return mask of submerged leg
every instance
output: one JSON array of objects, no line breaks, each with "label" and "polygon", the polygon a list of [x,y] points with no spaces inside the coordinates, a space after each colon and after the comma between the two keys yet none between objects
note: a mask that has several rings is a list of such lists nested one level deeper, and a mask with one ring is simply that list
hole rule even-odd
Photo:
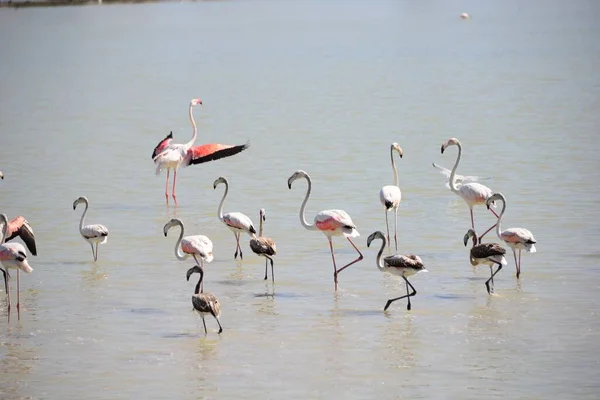
[{"label": "submerged leg", "polygon": [[[502,269],[502,265],[501,263],[497,263],[498,267],[495,272],[492,273],[493,268],[494,267],[490,266],[491,277],[485,282],[488,294],[490,294],[494,292],[494,283],[493,279],[496,274]],[[491,281],[491,285],[490,287],[490,283]]]},{"label": "submerged leg", "polygon": [[265,273],[264,280],[267,280],[267,272],[268,264],[268,260],[265,256]]},{"label": "submerged leg", "polygon": [[[385,308],[384,306],[384,311],[388,309],[391,304],[395,301],[405,298],[408,298],[408,301],[407,310],[411,310],[411,306],[410,297],[416,295],[417,292],[410,282],[408,281],[406,277],[402,276],[406,283],[407,294],[396,298],[389,299],[387,302]],[[409,285],[412,290],[412,293],[409,293]]]},{"label": "submerged leg", "polygon": [[201,314],[201,316],[205,332],[205,336],[207,334],[207,330],[205,322],[205,319],[203,314]]},{"label": "submerged leg", "polygon": [[516,275],[518,279],[520,274],[519,265],[517,259],[517,257],[515,249],[512,249],[515,262],[515,266],[517,271],[517,273]]},{"label": "submerged leg", "polygon": [[519,255],[518,259],[517,272],[516,277],[519,278],[520,276],[521,260],[521,249],[519,249]]},{"label": "submerged leg", "polygon": [[237,259],[239,244],[238,235],[235,231],[234,233],[234,236],[236,240],[236,249],[234,255],[234,259]]},{"label": "submerged leg", "polygon": [[337,271],[336,264],[333,247],[331,237],[328,237],[329,244],[332,258],[333,264],[333,270],[335,291],[337,291],[338,282],[337,281]]},{"label": "submerged leg", "polygon": [[94,249],[93,243],[90,243],[91,248],[93,256],[93,260],[96,261],[96,255]]},{"label": "submerged leg", "polygon": [[96,261],[97,261],[98,255],[99,246],[99,242],[97,242],[96,245],[95,260]]},{"label": "submerged leg", "polygon": [[272,273],[272,282],[274,285],[274,274],[273,259],[270,258],[271,269]]}]

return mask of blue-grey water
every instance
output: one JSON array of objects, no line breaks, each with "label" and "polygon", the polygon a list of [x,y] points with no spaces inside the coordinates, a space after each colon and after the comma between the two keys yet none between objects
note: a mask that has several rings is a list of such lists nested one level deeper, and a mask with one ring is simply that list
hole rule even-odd
[{"label": "blue-grey water", "polygon": [[[7,322],[4,289],[0,288],[0,399],[323,398],[453,398],[597,398],[600,389],[599,246],[598,163],[600,115],[600,5],[594,1],[248,1],[244,0],[0,10],[0,171],[0,210],[11,218],[22,214],[34,226],[39,256],[29,258],[34,272],[21,275],[22,319]],[[484,183],[508,198],[504,227],[526,227],[536,236],[538,253],[523,255],[521,280],[516,280],[513,259],[495,278],[496,295],[486,293],[487,267],[473,272],[462,239],[470,224],[467,205],[444,186],[444,177],[432,168],[431,161],[451,168],[456,156],[456,147],[440,154],[440,144],[454,135],[464,144],[460,173],[494,177]],[[388,150],[392,141],[401,144],[405,157],[397,162],[403,198],[399,212],[399,252],[419,254],[430,271],[410,278],[417,291],[411,312],[402,299],[383,312],[386,299],[404,294],[404,282],[378,272],[374,261],[379,242],[367,249],[368,234],[386,227],[378,189],[393,182]],[[192,136],[186,109],[194,96],[205,103],[194,110],[199,128],[197,143],[252,143],[248,150],[234,157],[179,170],[177,209],[164,205],[164,174],[156,178],[150,155],[155,145],[172,129],[177,142],[184,143]],[[340,274],[340,291],[334,294],[331,261],[326,236],[301,228],[297,214],[307,186],[299,180],[289,191],[286,179],[297,169],[304,169],[313,177],[313,194],[307,206],[308,219],[323,209],[342,208],[350,214],[362,235],[355,241],[366,258]],[[189,301],[196,282],[186,282],[185,273],[194,263],[174,259],[175,231],[165,238],[161,227],[175,215],[185,222],[188,234],[205,234],[213,240],[215,260],[206,267],[206,288],[221,299],[223,334],[209,316],[207,336]],[[262,280],[265,260],[252,254],[244,237],[244,262],[234,262],[235,237],[215,216],[224,187],[211,188],[218,176],[228,177],[231,187],[224,211],[243,211],[257,223],[259,208],[267,208],[265,234],[276,239],[275,286]],[[83,194],[90,199],[88,222],[105,224],[111,233],[96,262],[77,229],[82,209],[72,210],[73,201]],[[355,252],[343,238],[334,239],[340,265],[355,259]],[[474,220],[479,231],[493,223],[490,212],[477,206]]]}]

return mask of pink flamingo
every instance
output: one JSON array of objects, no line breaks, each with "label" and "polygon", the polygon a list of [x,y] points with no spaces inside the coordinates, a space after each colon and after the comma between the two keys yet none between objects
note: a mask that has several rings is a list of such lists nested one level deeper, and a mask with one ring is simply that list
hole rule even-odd
[{"label": "pink flamingo", "polygon": [[[441,147],[441,153],[443,154],[446,148],[455,144],[458,148],[457,158],[449,178],[450,190],[460,196],[468,205],[470,212],[472,229],[475,230],[474,224],[473,209],[474,205],[486,205],[486,201],[491,197],[493,193],[491,189],[477,182],[472,182],[464,183],[457,188],[455,181],[456,170],[460,161],[462,152],[462,147],[458,139],[454,138],[450,138],[447,142],[443,143]],[[479,241],[481,244],[481,239],[491,230],[497,225],[495,223],[479,237]],[[497,217],[499,216],[494,210],[488,207],[489,210]]]},{"label": "pink flamingo", "polygon": [[197,136],[197,129],[193,115],[193,107],[202,104],[201,99],[191,99],[189,107],[189,116],[193,129],[193,135],[190,141],[185,144],[176,144],[172,143],[173,136],[172,132],[156,146],[152,154],[152,159],[157,166],[156,175],[159,175],[162,169],[167,169],[165,195],[168,205],[168,200],[169,196],[168,191],[170,170],[174,169],[172,196],[176,206],[177,205],[176,192],[176,181],[177,171],[180,166],[186,167],[190,165],[203,163],[234,155],[246,149],[250,146],[249,142],[243,145],[227,145],[214,143],[197,146],[193,146]]},{"label": "pink flamingo", "polygon": [[[358,237],[359,233],[356,229],[356,227],[351,218],[345,211],[336,209],[320,211],[315,217],[313,224],[309,224],[306,220],[305,215],[305,208],[311,192],[312,184],[310,176],[304,171],[298,169],[288,180],[288,188],[291,189],[292,183],[299,178],[306,178],[308,185],[306,195],[301,206],[299,215],[301,225],[308,230],[319,230],[327,237],[333,262],[334,272],[334,282],[336,292],[338,285],[337,275],[348,267],[363,259],[363,255],[350,238]],[[332,241],[332,236],[344,236],[359,254],[358,258],[337,270]]]},{"label": "pink flamingo", "polygon": [[394,161],[394,150],[396,150],[401,159],[403,155],[403,149],[396,143],[392,143],[390,150],[391,162],[394,173],[394,184],[383,186],[380,192],[380,201],[385,208],[385,212],[387,233],[387,241],[389,246],[391,247],[388,218],[388,210],[393,209],[395,214],[394,233],[394,237],[396,252],[397,250],[397,213],[399,205],[401,201],[401,191],[398,185],[398,173]]},{"label": "pink flamingo", "polygon": [[[17,268],[17,306],[18,318],[20,321],[20,276],[19,271],[22,270],[27,273],[29,273],[33,271],[27,260],[26,249],[21,243],[4,243],[0,245],[0,262],[7,270],[0,268],[3,274],[5,281],[5,287],[7,295],[8,311],[8,315],[10,320],[10,311],[11,307],[10,290],[9,282],[10,276],[8,272],[9,268]],[[2,224],[2,237],[0,240],[1,244],[7,236],[8,230],[8,220],[6,214],[0,214],[0,224]]]},{"label": "pink flamingo", "polygon": [[[521,256],[521,250],[532,253],[536,253],[535,243],[537,243],[532,233],[528,230],[524,228],[510,228],[501,232],[501,223],[506,207],[506,200],[503,194],[499,193],[494,193],[487,201],[486,205],[489,209],[491,203],[496,200],[502,201],[503,205],[496,226],[496,233],[498,238],[502,240],[512,249],[515,261],[516,269],[516,277],[520,278]],[[517,260],[516,249],[519,249],[518,263]]]}]

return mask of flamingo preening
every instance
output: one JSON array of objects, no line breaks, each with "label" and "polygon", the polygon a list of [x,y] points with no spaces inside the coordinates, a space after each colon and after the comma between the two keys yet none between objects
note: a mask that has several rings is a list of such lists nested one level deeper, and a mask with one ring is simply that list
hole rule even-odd
[{"label": "flamingo preening", "polygon": [[17,308],[18,318],[20,321],[20,269],[27,273],[31,273],[33,270],[27,260],[26,248],[21,243],[3,243],[8,234],[8,219],[6,214],[0,214],[0,223],[2,226],[2,237],[0,240],[0,262],[6,269],[0,268],[4,277],[7,297],[8,319],[10,320],[11,299],[10,298],[10,288],[9,281],[10,277],[8,268],[17,268]]},{"label": "flamingo preening", "polygon": [[276,254],[276,245],[273,239],[263,236],[263,223],[266,219],[266,210],[262,207],[259,212],[259,237],[253,237],[250,241],[250,247],[252,251],[256,254],[260,256],[265,257],[265,273],[264,280],[267,280],[267,272],[268,262],[270,261],[272,273],[272,281],[274,284],[273,258]]},{"label": "flamingo preening", "polygon": [[242,249],[239,242],[241,233],[245,232],[252,236],[256,235],[256,230],[250,218],[244,214],[239,212],[232,212],[223,214],[223,208],[224,202],[228,193],[229,184],[225,177],[220,177],[214,181],[213,188],[215,189],[221,183],[225,184],[225,190],[221,201],[218,207],[218,219],[222,222],[233,232],[236,239],[236,250],[233,258],[236,259],[239,251],[240,259],[243,259]]},{"label": "flamingo preening", "polygon": [[395,248],[397,252],[397,214],[399,205],[401,201],[401,191],[398,185],[398,173],[394,161],[394,149],[398,154],[401,159],[403,155],[403,149],[396,143],[392,143],[390,150],[391,162],[394,173],[394,184],[383,186],[380,192],[380,200],[385,208],[385,213],[388,245],[391,246],[390,236],[389,232],[388,213],[389,209],[393,209],[395,214],[394,233]]},{"label": "flamingo preening", "polygon": [[[315,217],[313,224],[309,224],[306,220],[305,215],[305,210],[307,202],[311,193],[312,182],[310,177],[304,170],[297,170],[288,180],[288,188],[291,189],[293,181],[304,177],[307,181],[307,192],[301,206],[299,215],[301,225],[308,230],[319,230],[327,237],[333,262],[334,272],[334,283],[336,292],[338,285],[337,275],[351,265],[363,259],[363,255],[350,238],[358,237],[359,233],[356,229],[356,227],[351,218],[345,211],[336,209],[320,211]],[[332,241],[332,236],[344,236],[359,254],[358,258],[337,270]]]},{"label": "flamingo preening", "polygon": [[[420,272],[427,272],[420,257],[416,255],[403,255],[395,254],[382,258],[382,254],[386,246],[386,239],[382,232],[376,231],[369,236],[367,240],[367,246],[370,247],[371,242],[376,239],[382,239],[382,245],[377,255],[376,261],[378,269],[382,272],[401,277],[405,280],[407,294],[396,298],[389,299],[384,308],[385,312],[393,302],[404,298],[408,298],[407,310],[411,310],[411,302],[410,297],[415,296],[417,293],[412,284],[408,281],[407,277],[411,276]],[[412,290],[409,294],[409,285]]]},{"label": "flamingo preening", "polygon": [[[494,193],[487,201],[486,205],[489,209],[491,203],[496,200],[502,201],[502,208],[496,226],[496,233],[498,238],[502,240],[512,249],[516,267],[516,277],[520,278],[521,256],[521,250],[525,250],[526,252],[535,253],[536,251],[535,243],[537,243],[532,233],[528,230],[524,228],[510,228],[501,232],[501,223],[506,207],[506,199],[502,193]],[[517,248],[519,250],[518,255],[518,263],[516,252]]]},{"label": "flamingo preening", "polygon": [[[191,255],[197,263],[203,268],[205,262],[210,263],[213,259],[213,243],[207,236],[203,235],[184,236],[184,223],[178,218],[174,218],[164,225],[163,232],[166,238],[169,230],[169,229],[175,226],[179,226],[181,229],[179,237],[175,244],[174,252],[177,259],[181,261],[186,261]],[[203,293],[203,286],[201,290]]]},{"label": "flamingo preening", "polygon": [[211,293],[200,293],[199,290],[202,283],[204,274],[203,270],[200,266],[196,265],[187,271],[186,279],[189,281],[191,275],[196,272],[200,274],[199,280],[195,288],[194,294],[192,297],[192,304],[194,308],[201,316],[205,332],[207,335],[207,330],[205,322],[205,314],[211,314],[215,319],[219,326],[219,335],[223,330],[219,320],[220,314],[220,305],[216,296]]},{"label": "flamingo preening", "polygon": [[[471,228],[475,229],[474,225],[473,208],[476,205],[486,205],[486,201],[491,197],[493,193],[491,189],[477,182],[472,182],[464,183],[457,187],[455,180],[456,170],[460,162],[462,151],[462,146],[458,139],[454,138],[451,138],[441,145],[441,153],[443,154],[446,148],[453,145],[458,146],[458,152],[457,157],[449,178],[449,183],[451,191],[457,194],[465,201],[469,208],[471,220]],[[487,233],[497,225],[495,223],[479,237],[480,242],[483,237]],[[494,210],[488,207],[489,210],[497,217],[499,216]]]},{"label": "flamingo preening", "polygon": [[[83,203],[85,204],[85,208],[80,220],[79,229],[81,236],[91,245],[94,262],[97,261],[98,253],[98,245],[106,243],[109,232],[105,226],[100,224],[84,225],[86,214],[88,210],[89,204],[87,197],[83,196],[73,202],[73,210],[75,210],[78,204]],[[94,249],[94,243],[95,245],[95,252]]]},{"label": "flamingo preening", "polygon": [[[473,267],[484,264],[489,266],[491,276],[485,283],[488,294],[492,294],[494,282],[493,279],[496,274],[501,270],[503,266],[508,264],[505,257],[506,250],[498,243],[478,243],[478,238],[476,233],[473,229],[469,229],[463,239],[464,245],[467,246],[469,238],[473,237],[473,245],[470,251],[470,262]],[[493,265],[497,265],[497,268],[495,272],[493,270]]]},{"label": "flamingo preening", "polygon": [[246,149],[250,146],[249,142],[242,145],[227,145],[214,143],[197,146],[193,146],[197,136],[197,129],[193,115],[193,107],[202,104],[201,99],[191,99],[189,107],[189,116],[193,129],[193,135],[190,141],[185,144],[176,144],[172,143],[173,136],[172,132],[156,146],[152,154],[152,159],[157,166],[156,171],[157,176],[163,168],[167,170],[165,193],[167,204],[169,196],[168,191],[170,169],[174,171],[173,177],[172,196],[176,206],[177,205],[176,192],[176,183],[177,171],[180,166],[186,167],[190,165],[203,163],[234,155]]}]

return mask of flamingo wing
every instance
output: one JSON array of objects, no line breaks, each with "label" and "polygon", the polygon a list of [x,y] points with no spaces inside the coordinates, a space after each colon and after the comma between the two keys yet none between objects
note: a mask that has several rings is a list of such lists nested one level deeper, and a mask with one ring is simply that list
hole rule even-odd
[{"label": "flamingo wing", "polygon": [[250,242],[250,246],[253,252],[257,254],[265,254],[271,256],[276,255],[276,245],[274,241],[270,238],[266,237],[259,237],[257,238],[253,238]]},{"label": "flamingo wing", "polygon": [[511,228],[502,232],[501,235],[502,239],[508,243],[514,243],[533,244],[537,243],[532,233],[528,230],[524,228]]},{"label": "flamingo wing", "polygon": [[183,239],[181,244],[183,252],[190,254],[198,254],[208,262],[211,262],[213,259],[213,244],[211,240],[207,237],[203,235],[196,235],[192,236],[188,236]]},{"label": "flamingo wing", "polygon": [[401,255],[398,254],[385,257],[384,260],[385,265],[392,268],[409,268],[415,270],[424,270],[424,265],[420,257],[416,255]]},{"label": "flamingo wing", "polygon": [[251,143],[247,142],[246,144],[240,145],[228,145],[215,143],[196,146],[191,147],[187,152],[183,164],[184,167],[190,165],[203,163],[235,155],[241,152],[249,147]]},{"label": "flamingo wing", "polygon": [[160,142],[158,144],[153,151],[152,156],[153,161],[155,157],[159,154],[163,152],[169,146],[172,141],[173,137],[172,130],[169,135],[168,135]]},{"label": "flamingo wing", "polygon": [[107,228],[104,226],[99,224],[95,224],[93,225],[87,225],[82,228],[81,232],[84,237],[88,239],[100,237],[104,237],[108,236],[109,232]]},{"label": "flamingo wing", "polygon": [[251,232],[251,233],[256,234],[256,231],[250,218],[244,214],[239,212],[231,212],[224,215],[223,218],[226,224],[231,227]]},{"label": "flamingo wing", "polygon": [[22,216],[18,216],[11,220],[8,224],[8,232],[7,237],[5,241],[9,241],[18,236],[21,238],[33,256],[37,256],[37,252],[34,233],[32,228],[26,219]]},{"label": "flamingo wing", "polygon": [[485,258],[493,256],[500,256],[505,255],[506,251],[500,244],[496,243],[483,243],[474,246],[470,251],[472,256],[475,258]]}]

